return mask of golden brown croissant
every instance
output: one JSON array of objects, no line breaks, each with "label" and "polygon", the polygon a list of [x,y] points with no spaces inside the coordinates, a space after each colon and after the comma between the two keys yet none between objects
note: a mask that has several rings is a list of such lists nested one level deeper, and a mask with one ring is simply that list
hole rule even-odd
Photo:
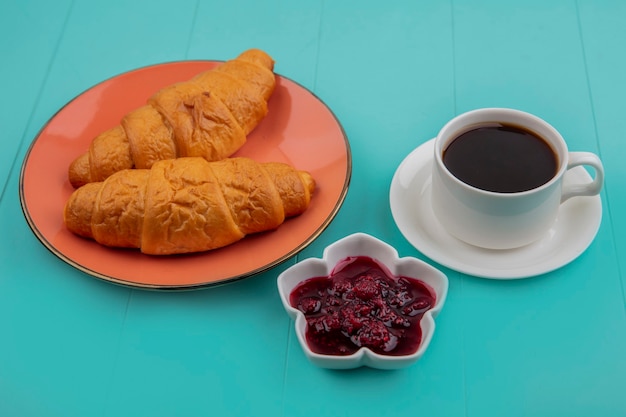
[{"label": "golden brown croissant", "polygon": [[75,159],[69,167],[69,180],[75,188],[90,182],[102,181],[112,174],[123,169],[138,168],[150,168],[155,161],[190,156],[199,156],[211,161],[220,160],[232,155],[245,143],[247,136],[268,113],[267,103],[275,87],[274,62],[269,55],[257,48],[242,52],[236,59],[224,62],[215,68],[200,74],[188,81],[175,84],[161,90],[149,99],[147,104],[127,114],[119,125],[98,135],[91,143],[88,152]]},{"label": "golden brown croissant", "polygon": [[288,218],[302,213],[308,208],[316,183],[309,173],[297,170],[284,163],[259,163],[247,158],[231,158],[211,163],[200,157],[187,157],[156,162],[151,169],[129,169],[115,173],[102,182],[89,183],[74,191],[65,206],[64,219],[67,228],[75,234],[93,239],[105,246],[139,248],[146,254],[162,255],[204,251],[229,245],[249,234],[275,229]]}]

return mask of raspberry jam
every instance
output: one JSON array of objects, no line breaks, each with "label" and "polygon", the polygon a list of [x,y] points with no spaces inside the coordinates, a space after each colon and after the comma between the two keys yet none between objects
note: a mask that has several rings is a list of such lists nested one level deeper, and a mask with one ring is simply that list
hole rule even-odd
[{"label": "raspberry jam", "polygon": [[330,275],[310,278],[300,283],[290,294],[290,304],[304,313],[307,321],[306,338],[311,350],[317,353],[332,355],[350,355],[363,346],[379,354],[394,355],[405,355],[415,353],[421,342],[421,329],[419,323],[424,313],[434,306],[436,299],[434,291],[426,284],[417,279],[401,276],[393,276],[386,267],[370,257],[358,256],[347,258],[338,263]]}]

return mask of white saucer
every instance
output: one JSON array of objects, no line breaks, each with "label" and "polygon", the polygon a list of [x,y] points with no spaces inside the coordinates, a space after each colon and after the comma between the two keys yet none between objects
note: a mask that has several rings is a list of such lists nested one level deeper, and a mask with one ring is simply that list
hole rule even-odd
[{"label": "white saucer", "polygon": [[[575,259],[586,250],[595,237],[600,226],[602,214],[602,205],[600,196],[571,198],[562,205],[556,222],[541,240],[521,248],[509,250],[488,250],[469,245],[453,237],[446,232],[435,217],[431,207],[431,171],[433,151],[433,139],[413,150],[400,164],[393,177],[390,190],[390,205],[393,218],[404,237],[418,250],[433,261],[457,271],[479,277],[495,279],[511,279],[526,278],[546,273],[562,267]],[[570,170],[565,178],[565,182],[580,183],[591,181],[591,177],[584,168],[579,166]]]}]

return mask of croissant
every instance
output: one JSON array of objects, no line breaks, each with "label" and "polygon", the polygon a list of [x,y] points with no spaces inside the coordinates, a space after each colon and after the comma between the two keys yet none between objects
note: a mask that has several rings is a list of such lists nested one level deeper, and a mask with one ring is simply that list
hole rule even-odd
[{"label": "croissant", "polygon": [[259,49],[251,49],[240,54],[236,59],[224,62],[213,69],[199,74],[190,80],[172,85],[161,90],[151,97],[145,105],[125,115],[120,124],[102,133],[94,138],[87,152],[74,160],[70,165],[68,175],[71,184],[76,188],[90,182],[102,181],[112,174],[123,169],[137,168],[144,169],[149,168],[158,160],[190,156],[199,156],[211,161],[220,160],[232,155],[246,142],[247,136],[268,113],[267,103],[275,88],[274,61],[269,55]]},{"label": "croissant", "polygon": [[316,183],[310,174],[282,163],[258,163],[248,158],[231,158],[211,163],[200,157],[185,157],[171,160],[158,161],[149,169],[130,169],[117,172],[102,182],[89,183],[75,190],[67,201],[64,211],[64,221],[67,228],[77,235],[93,239],[104,246],[138,248],[145,254],[163,255],[205,251],[229,245],[250,234],[276,229],[287,218],[301,214],[308,208]]}]

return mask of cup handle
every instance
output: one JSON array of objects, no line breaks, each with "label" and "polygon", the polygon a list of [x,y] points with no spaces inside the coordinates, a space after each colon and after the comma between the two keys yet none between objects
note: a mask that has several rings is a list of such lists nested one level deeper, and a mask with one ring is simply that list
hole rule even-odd
[{"label": "cup handle", "polygon": [[567,170],[577,166],[586,165],[591,167],[595,170],[595,175],[592,182],[581,184],[574,184],[564,185],[561,197],[561,204],[572,197],[579,196],[593,196],[598,194],[603,186],[604,178],[604,171],[602,163],[598,156],[589,152],[569,152]]}]

